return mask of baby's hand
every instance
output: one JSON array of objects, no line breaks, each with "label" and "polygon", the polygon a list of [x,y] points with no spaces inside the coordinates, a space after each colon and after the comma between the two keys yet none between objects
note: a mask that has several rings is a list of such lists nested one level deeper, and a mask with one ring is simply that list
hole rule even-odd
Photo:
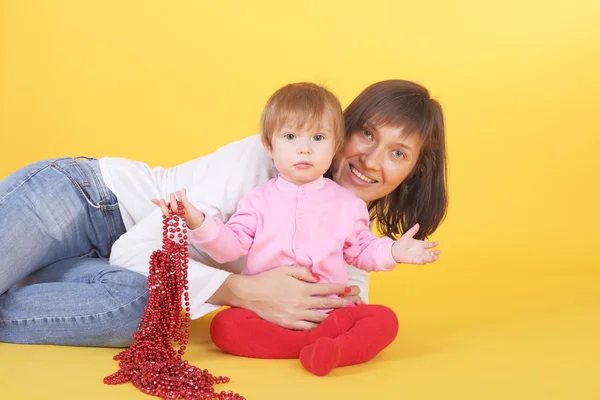
[{"label": "baby's hand", "polygon": [[187,194],[185,188],[180,191],[176,191],[176,195],[172,193],[170,195],[170,202],[168,205],[164,199],[152,199],[153,203],[160,207],[164,215],[170,215],[170,210],[177,210],[177,199],[179,198],[184,208],[185,213],[184,215],[184,219],[190,230],[196,229],[201,226],[205,218],[204,214],[189,202],[187,198]]},{"label": "baby's hand", "polygon": [[429,251],[427,250],[437,246],[439,242],[428,242],[415,239],[413,237],[417,232],[419,228],[419,224],[416,224],[401,236],[392,246],[392,256],[397,263],[422,264],[437,261],[440,250]]}]

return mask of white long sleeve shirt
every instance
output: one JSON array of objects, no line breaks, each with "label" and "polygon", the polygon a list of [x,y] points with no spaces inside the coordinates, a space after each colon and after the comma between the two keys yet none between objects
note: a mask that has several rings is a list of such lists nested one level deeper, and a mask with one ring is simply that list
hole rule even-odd
[{"label": "white long sleeve shirt", "polygon": [[[210,154],[171,168],[151,167],[142,162],[110,157],[100,158],[100,165],[102,176],[107,186],[118,197],[120,209],[127,232],[118,239],[112,247],[109,263],[148,275],[149,261],[152,252],[162,247],[162,214],[159,208],[151,202],[151,198],[167,198],[169,194],[183,188],[187,190],[189,200],[202,211],[224,222],[234,213],[239,200],[254,188],[276,177],[278,173],[263,147],[258,134],[227,145]],[[226,264],[219,264],[190,244],[188,274],[191,318],[195,319],[221,307],[206,302],[217,290],[231,273],[241,271],[245,258]],[[368,273],[348,266],[349,284],[360,287],[362,300],[368,302]]]}]

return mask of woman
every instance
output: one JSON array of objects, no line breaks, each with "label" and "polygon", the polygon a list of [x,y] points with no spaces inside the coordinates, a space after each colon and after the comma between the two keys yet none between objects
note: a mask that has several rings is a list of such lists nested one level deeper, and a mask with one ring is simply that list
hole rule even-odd
[{"label": "woman", "polygon": [[[191,202],[224,221],[233,213],[239,199],[252,189],[274,177],[276,172],[256,135],[226,146],[211,154],[170,169],[150,168],[145,164],[122,159],[67,159],[43,161],[19,170],[0,183],[0,217],[3,233],[0,246],[0,341],[95,346],[126,346],[130,344],[147,300],[145,276],[151,252],[161,247],[162,212],[151,203],[151,198],[162,198],[182,187],[191,188],[187,195]],[[421,228],[415,237],[424,238],[431,234],[444,218],[447,206],[444,120],[440,105],[430,97],[426,89],[412,82],[393,80],[376,83],[364,90],[345,110],[346,143],[332,165],[331,178],[368,203],[371,214],[386,235],[395,238],[418,221]],[[188,274],[192,318],[197,318],[224,305],[238,306],[255,312],[265,319],[290,329],[311,329],[327,316],[311,309],[343,308],[348,301],[366,301],[368,274],[349,267],[349,279],[352,289],[344,299],[323,297],[329,294],[345,294],[343,285],[318,284],[307,269],[285,266],[254,276],[239,276],[240,263],[221,266],[191,247]]]}]

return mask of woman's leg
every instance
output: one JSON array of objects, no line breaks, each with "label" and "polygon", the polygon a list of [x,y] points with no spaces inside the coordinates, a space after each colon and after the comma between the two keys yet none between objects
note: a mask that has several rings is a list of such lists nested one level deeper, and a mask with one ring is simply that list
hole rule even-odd
[{"label": "woman's leg", "polygon": [[390,344],[398,333],[398,321],[393,311],[387,307],[376,305],[363,305],[350,308],[335,310],[315,329],[307,331],[297,331],[286,329],[262,319],[254,312],[239,308],[231,308],[220,312],[213,319],[210,330],[211,338],[220,349],[228,353],[246,357],[274,359],[287,358],[299,358],[306,369],[317,375],[326,375],[333,367],[358,364],[369,360]]},{"label": "woman's leg", "polygon": [[[0,182],[0,255],[0,340],[29,343],[75,344],[103,346],[120,346],[128,344],[143,309],[136,308],[138,303],[145,303],[145,276],[109,265],[107,260],[112,244],[125,230],[114,194],[107,189],[101,177],[98,161],[85,158],[66,158],[38,162],[15,172]],[[96,260],[88,256],[103,257]],[[25,282],[26,286],[16,284]]]},{"label": "woman's leg", "polygon": [[21,343],[111,347],[123,347],[131,345],[141,317],[148,299],[146,277],[133,271],[109,265],[108,260],[101,258],[82,257],[63,260],[41,269],[26,279],[25,284],[13,287],[0,296],[0,341]]},{"label": "woman's leg", "polygon": [[0,255],[0,295],[30,274],[43,267],[64,259],[86,255],[93,252],[103,257],[108,257],[113,243],[125,230],[120,214],[116,197],[106,187],[101,178],[97,160],[67,158],[63,159],[42,161],[28,166],[12,174],[0,182]]}]

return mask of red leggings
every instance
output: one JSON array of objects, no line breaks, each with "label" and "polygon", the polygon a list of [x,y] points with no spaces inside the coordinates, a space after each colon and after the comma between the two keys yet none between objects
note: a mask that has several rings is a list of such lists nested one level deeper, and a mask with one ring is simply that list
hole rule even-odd
[{"label": "red leggings", "polygon": [[389,345],[395,338],[398,332],[398,320],[393,311],[385,306],[377,305],[361,305],[355,307],[333,310],[319,326],[311,330],[301,331],[287,329],[262,319],[254,312],[240,308],[230,308],[220,312],[213,318],[210,330],[212,340],[220,349],[228,353],[240,356],[267,359],[282,359],[299,358],[303,366],[315,375],[326,375],[335,367],[359,364],[368,361]]}]

